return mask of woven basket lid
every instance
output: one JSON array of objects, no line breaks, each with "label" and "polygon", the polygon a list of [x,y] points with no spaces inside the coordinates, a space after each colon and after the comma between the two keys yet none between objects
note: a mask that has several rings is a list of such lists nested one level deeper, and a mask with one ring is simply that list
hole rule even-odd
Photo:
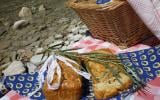
[{"label": "woven basket lid", "polygon": [[121,2],[121,0],[109,2],[105,4],[96,4],[96,0],[80,0],[79,2],[76,0],[69,0],[67,3],[68,6],[75,9],[83,9],[88,10],[86,9],[91,10],[92,9],[93,10],[97,10],[110,9],[111,10],[116,8],[120,6],[125,3],[127,2],[123,0]]}]

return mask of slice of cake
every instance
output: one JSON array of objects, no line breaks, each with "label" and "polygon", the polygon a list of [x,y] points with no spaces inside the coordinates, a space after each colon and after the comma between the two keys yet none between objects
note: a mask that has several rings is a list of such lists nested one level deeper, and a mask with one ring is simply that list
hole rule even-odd
[{"label": "slice of cake", "polygon": [[[86,62],[89,72],[91,73],[93,82],[93,87],[94,93],[97,99],[106,99],[110,97],[112,97],[116,95],[122,91],[129,88],[131,86],[132,82],[132,81],[129,76],[125,74],[124,70],[122,70],[123,66],[119,64],[115,64],[116,62],[113,63],[112,61],[107,63],[107,66],[109,66],[110,67],[106,67],[106,65],[98,63],[93,61],[88,61]],[[108,54],[112,54],[112,52],[108,50],[102,49],[104,50],[99,50],[94,52],[101,53],[105,54],[103,55]],[[110,57],[107,59],[114,59],[112,58],[117,59],[114,57]],[[113,71],[114,73],[116,70],[116,78],[114,74],[113,76]]]}]

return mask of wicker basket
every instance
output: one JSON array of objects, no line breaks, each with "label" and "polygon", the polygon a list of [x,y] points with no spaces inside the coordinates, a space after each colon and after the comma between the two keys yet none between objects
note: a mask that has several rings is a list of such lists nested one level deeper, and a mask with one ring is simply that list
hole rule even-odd
[{"label": "wicker basket", "polygon": [[112,42],[119,46],[131,46],[136,44],[148,38],[153,35],[151,32],[145,25],[137,15],[126,1],[114,1],[110,3],[101,5],[97,5],[97,4],[92,2],[90,3],[78,2],[77,4],[77,0],[70,0],[67,2],[68,6],[74,9],[78,14],[89,29],[93,37],[111,42]]}]

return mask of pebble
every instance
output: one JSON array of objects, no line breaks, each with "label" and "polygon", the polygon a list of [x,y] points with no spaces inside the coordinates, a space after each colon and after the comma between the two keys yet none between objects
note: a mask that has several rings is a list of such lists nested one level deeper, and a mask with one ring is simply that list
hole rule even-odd
[{"label": "pebble", "polygon": [[3,71],[2,72],[5,76],[9,76],[19,74],[25,72],[25,69],[23,63],[20,61],[14,61]]},{"label": "pebble", "polygon": [[32,47],[39,47],[41,43],[40,41],[36,41],[34,42],[28,46]]},{"label": "pebble", "polygon": [[78,27],[73,27],[71,30],[71,32],[76,34],[79,33],[80,27],[81,26],[76,26]]},{"label": "pebble", "polygon": [[43,52],[44,52],[44,48],[40,47],[42,48],[36,48],[35,50],[35,54],[39,54]]},{"label": "pebble", "polygon": [[29,21],[25,20],[18,20],[20,21],[16,21],[13,26],[13,29],[19,29],[28,25],[29,23]]},{"label": "pebble", "polygon": [[[42,64],[46,61],[48,57],[47,56],[43,56],[43,55],[44,54],[41,54],[33,56],[30,60],[30,62],[37,66],[41,65]],[[43,60],[42,58],[43,57]]]},{"label": "pebble", "polygon": [[86,33],[86,32],[88,29],[86,25],[85,25],[81,26],[81,27],[78,31],[79,34],[83,34]]},{"label": "pebble", "polygon": [[75,34],[70,34],[66,36],[68,37],[66,38],[68,38],[70,41],[72,37],[73,39],[74,35]]},{"label": "pebble", "polygon": [[46,9],[43,4],[41,5],[40,5],[38,10],[40,11],[38,12],[45,12],[46,10]]},{"label": "pebble", "polygon": [[18,56],[18,60],[29,61],[29,59],[33,56],[33,52],[30,50],[21,49],[17,51]]},{"label": "pebble", "polygon": [[68,46],[64,46],[60,49],[63,50],[69,49],[68,48]]},{"label": "pebble", "polygon": [[63,37],[64,36],[60,34],[56,34],[55,37],[55,39],[62,39]]},{"label": "pebble", "polygon": [[83,36],[80,34],[75,35],[72,39],[74,39],[72,40],[76,42],[80,40]]},{"label": "pebble", "polygon": [[70,40],[69,42],[68,40],[64,42],[65,45],[69,45],[70,44]]},{"label": "pebble", "polygon": [[0,70],[2,68],[4,68],[8,67],[11,63],[9,62],[0,66]]},{"label": "pebble", "polygon": [[37,70],[37,66],[36,66],[33,64],[29,62],[27,62],[27,66],[28,70],[29,73],[34,72]]},{"label": "pebble", "polygon": [[43,44],[48,45],[53,42],[54,42],[54,38],[55,37],[51,36],[50,37],[45,40],[44,40]]},{"label": "pebble", "polygon": [[69,21],[69,19],[67,18],[62,18],[57,22],[60,24],[64,23],[65,22]]},{"label": "pebble", "polygon": [[55,41],[55,42],[50,44],[49,47],[54,47],[55,45],[55,47],[63,44],[64,41],[62,40],[59,40]]},{"label": "pebble", "polygon": [[42,31],[44,30],[48,27],[46,25],[42,25],[38,27],[40,28],[37,30]]},{"label": "pebble", "polygon": [[19,13],[19,17],[26,19],[28,19],[32,17],[32,13],[30,9],[31,8],[26,7],[22,7],[22,8]]}]

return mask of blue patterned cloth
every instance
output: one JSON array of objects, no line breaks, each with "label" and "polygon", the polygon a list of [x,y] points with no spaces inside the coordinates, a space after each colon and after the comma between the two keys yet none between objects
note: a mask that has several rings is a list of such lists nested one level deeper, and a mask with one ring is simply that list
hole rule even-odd
[{"label": "blue patterned cloth", "polygon": [[[38,73],[36,72],[34,73],[25,73],[17,75],[11,76],[6,77],[5,81],[4,83],[6,87],[11,88],[11,89],[16,91],[20,94],[24,96],[27,96],[27,94],[35,90],[35,88],[37,88],[39,84],[38,83],[37,79]],[[43,94],[42,90],[39,91],[31,97],[31,99],[40,100],[46,99],[45,98]]]},{"label": "blue patterned cloth", "polygon": [[97,0],[97,2],[95,3],[99,4],[103,4],[111,1],[112,0]]},{"label": "blue patterned cloth", "polygon": [[[160,45],[149,49],[142,50],[134,52],[119,54],[118,56],[122,59],[122,63],[127,66],[131,66],[135,68],[139,74],[139,77],[145,81],[146,82],[147,82],[154,79],[155,77],[160,76]],[[5,81],[5,85],[7,88],[11,88],[11,89],[15,90],[22,95],[26,95],[35,89],[38,85],[37,81],[37,77],[38,73],[36,72],[34,73],[26,73],[13,76],[6,77]],[[84,88],[83,93],[82,100],[93,100],[94,98],[94,96],[92,86],[92,81],[88,81],[87,83],[85,79],[83,86]],[[36,94],[31,97],[31,99],[40,100],[46,99],[45,98],[43,94],[41,90],[36,93]],[[119,95],[115,97],[114,98],[114,99],[119,100],[124,100],[122,99],[126,96],[127,90],[126,92]],[[86,85],[87,84],[89,85]]]},{"label": "blue patterned cloth", "polygon": [[[119,54],[118,57],[122,59],[121,61],[124,65],[128,66],[133,67],[135,68],[137,72],[139,77],[146,82],[150,81],[151,80],[152,80],[158,76],[160,76],[160,45],[149,49],[146,49],[138,51],[126,53]],[[110,100],[124,100],[124,98],[129,94],[127,93],[131,91],[128,88],[128,90],[114,97],[109,99]],[[87,94],[89,95],[82,98],[84,100],[91,100],[88,98],[92,98],[92,100],[94,99],[93,90],[94,89],[90,88],[90,93]],[[89,82],[91,86],[91,84],[93,82]]]},{"label": "blue patterned cloth", "polygon": [[148,49],[138,51],[134,52],[128,53],[119,54],[119,56],[122,60],[122,63],[127,66],[132,66],[136,69],[138,73],[140,78],[143,78],[145,82],[147,82],[154,79],[155,77],[160,76],[160,46],[156,46],[156,47]]}]

